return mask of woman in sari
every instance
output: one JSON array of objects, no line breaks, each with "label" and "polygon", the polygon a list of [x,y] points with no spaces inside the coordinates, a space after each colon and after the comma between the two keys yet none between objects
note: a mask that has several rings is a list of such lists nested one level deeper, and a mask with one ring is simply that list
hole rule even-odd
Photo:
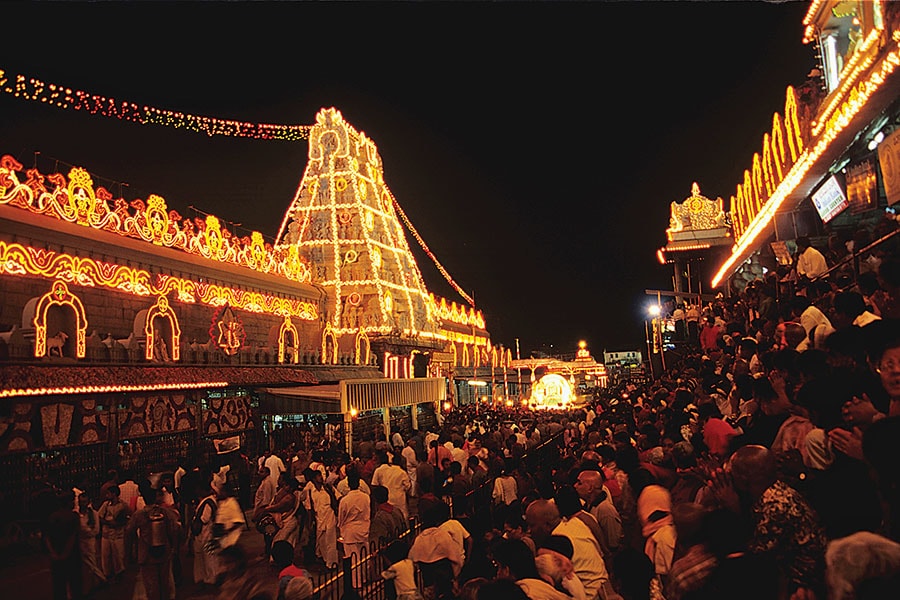
[{"label": "woman in sari", "polygon": [[297,547],[299,532],[299,524],[296,514],[300,499],[297,480],[286,472],[282,472],[279,477],[279,484],[274,499],[264,510],[274,516],[278,529],[273,538],[273,543],[283,540],[288,542],[295,548]]}]

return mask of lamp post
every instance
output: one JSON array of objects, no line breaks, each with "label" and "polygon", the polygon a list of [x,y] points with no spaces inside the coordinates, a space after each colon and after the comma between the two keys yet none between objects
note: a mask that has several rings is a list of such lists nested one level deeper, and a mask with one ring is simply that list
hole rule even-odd
[{"label": "lamp post", "polygon": [[648,350],[648,356],[651,374],[651,378],[655,379],[655,376],[653,364],[653,346],[651,342],[651,334],[655,340],[656,333],[654,329],[651,333],[650,322],[655,319],[660,315],[660,308],[659,304],[652,304],[647,307],[647,313],[651,321],[645,320],[646,341]]}]

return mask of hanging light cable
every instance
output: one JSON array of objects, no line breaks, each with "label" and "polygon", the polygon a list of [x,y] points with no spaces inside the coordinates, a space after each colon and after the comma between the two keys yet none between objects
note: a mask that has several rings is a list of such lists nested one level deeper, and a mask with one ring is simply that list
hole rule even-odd
[{"label": "hanging light cable", "polygon": [[0,91],[15,97],[65,109],[71,109],[145,125],[152,124],[187,130],[212,136],[217,135],[267,140],[295,141],[308,139],[312,125],[296,125],[257,123],[194,115],[117,100],[43,81],[20,74],[12,75],[0,69]]},{"label": "hanging light cable", "polygon": [[420,246],[432,261],[445,279],[460,295],[464,299],[472,306],[475,307],[474,299],[470,296],[457,284],[431,251],[425,242],[413,226],[395,198],[391,195],[394,207],[408,229],[416,239]]}]

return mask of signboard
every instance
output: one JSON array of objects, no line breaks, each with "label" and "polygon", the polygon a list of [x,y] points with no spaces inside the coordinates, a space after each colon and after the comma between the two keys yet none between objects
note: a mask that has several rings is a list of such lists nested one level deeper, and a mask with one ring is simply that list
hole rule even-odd
[{"label": "signboard", "polygon": [[622,363],[640,364],[642,361],[642,354],[638,351],[624,351],[622,352],[604,352],[604,360],[605,364]]},{"label": "signboard", "polygon": [[890,205],[900,201],[900,129],[897,129],[883,140],[877,149],[879,162],[881,169],[883,182],[887,199],[887,203]]},{"label": "signboard", "polygon": [[846,179],[847,197],[850,204],[851,213],[857,214],[875,207],[877,200],[877,178],[875,165],[872,160],[866,160],[858,164],[848,167],[846,173]]},{"label": "signboard", "polygon": [[827,223],[843,211],[849,206],[849,202],[835,176],[831,175],[812,195],[812,201],[823,223]]},{"label": "signboard", "polygon": [[785,241],[777,241],[769,243],[778,263],[779,264],[785,266],[792,264],[792,258],[791,253]]}]

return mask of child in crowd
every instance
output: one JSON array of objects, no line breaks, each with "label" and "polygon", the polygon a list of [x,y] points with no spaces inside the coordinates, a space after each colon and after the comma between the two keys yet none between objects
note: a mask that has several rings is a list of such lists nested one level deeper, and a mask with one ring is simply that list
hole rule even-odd
[{"label": "child in crowd", "polygon": [[422,596],[416,586],[413,561],[408,558],[408,546],[404,541],[398,540],[388,545],[383,551],[386,562],[390,565],[386,570],[382,572],[382,576],[388,584],[393,583],[397,600],[422,600]]},{"label": "child in crowd", "polygon": [[294,563],[294,548],[289,542],[282,540],[274,543],[271,552],[273,562],[279,570],[278,581],[278,600],[306,598],[312,595],[313,588],[308,571]]}]

